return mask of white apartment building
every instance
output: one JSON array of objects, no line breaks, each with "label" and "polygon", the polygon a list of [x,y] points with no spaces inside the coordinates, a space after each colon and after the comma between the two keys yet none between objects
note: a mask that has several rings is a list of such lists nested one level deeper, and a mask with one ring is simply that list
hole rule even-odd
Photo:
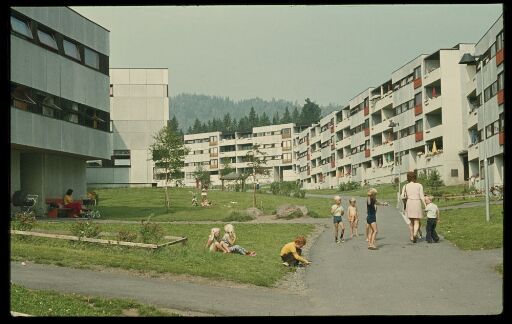
[{"label": "white apartment building", "polygon": [[260,184],[276,181],[294,181],[298,177],[295,170],[294,145],[294,138],[298,128],[293,124],[283,124],[268,126],[254,127],[251,133],[240,132],[225,134],[218,132],[184,135],[185,146],[190,150],[185,158],[184,177],[185,186],[194,186],[198,185],[194,174],[200,166],[210,172],[210,178],[213,185],[220,185],[220,171],[227,162],[238,173],[247,173],[249,166],[246,155],[248,151],[252,150],[254,144],[258,144],[260,151],[264,153],[261,157],[265,159],[266,165],[269,169],[269,176],[259,178]]},{"label": "white apartment building", "polygon": [[487,160],[489,176],[489,186],[504,184],[504,168],[503,151],[505,142],[504,135],[504,49],[503,22],[503,15],[497,20],[475,46],[474,52],[468,51],[461,61],[466,68],[466,72],[470,79],[470,86],[466,92],[465,101],[466,105],[465,116],[467,133],[464,137],[467,144],[467,150],[465,155],[469,165],[469,176],[476,188],[485,189],[484,181],[485,177],[484,161]]},{"label": "white apartment building", "polygon": [[75,198],[86,197],[86,160],[109,158],[112,149],[110,137],[110,109],[108,92],[109,42],[109,31],[67,7],[10,7],[10,81],[11,85],[10,124],[10,193],[19,190],[39,195],[38,210],[44,209],[44,198],[62,197],[68,188],[73,188]]},{"label": "white apartment building", "polygon": [[150,145],[154,142],[154,137],[158,131],[168,124],[169,116],[168,81],[168,68],[111,68],[110,73],[110,108],[112,124],[112,149],[108,159],[92,161],[88,161],[87,176],[88,185],[92,187],[115,187],[120,186],[139,187],[158,186],[162,180],[158,180],[154,173],[154,163],[151,159]]}]

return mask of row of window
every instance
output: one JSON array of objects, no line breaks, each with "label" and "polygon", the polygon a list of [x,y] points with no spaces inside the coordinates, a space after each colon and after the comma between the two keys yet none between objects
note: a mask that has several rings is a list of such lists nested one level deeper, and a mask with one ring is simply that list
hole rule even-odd
[{"label": "row of window", "polygon": [[[496,36],[496,40],[490,47],[482,56],[481,60],[483,61],[483,65],[486,65],[490,60],[491,59],[497,55],[495,54],[504,48],[504,36],[503,31]],[[477,71],[479,70],[479,66],[477,66]]]},{"label": "row of window", "polygon": [[504,72],[502,72],[497,76],[497,80],[494,82],[484,90],[484,101],[486,102],[496,95],[498,91],[500,91],[504,89]]},{"label": "row of window", "polygon": [[16,11],[11,11],[12,13],[10,18],[11,30],[14,34],[30,42],[68,58],[76,62],[96,70],[104,74],[109,75],[108,62],[108,56],[99,53],[88,47],[65,36],[40,23],[22,15]]},{"label": "row of window", "polygon": [[486,126],[486,138],[488,138],[499,133],[500,132],[504,132],[504,113],[501,113],[498,120]]},{"label": "row of window", "polygon": [[350,110],[350,116],[351,116],[362,110],[366,107],[369,107],[369,99],[367,96],[363,101],[363,102],[358,105],[354,107]]},{"label": "row of window", "polygon": [[58,97],[42,91],[11,82],[11,107],[52,118],[61,120],[104,131],[110,132],[111,128],[110,113],[62,98]]},{"label": "row of window", "polygon": [[395,91],[403,87],[417,79],[421,78],[421,66],[419,66],[414,69],[413,73],[410,74],[398,81],[393,84],[393,91]]}]

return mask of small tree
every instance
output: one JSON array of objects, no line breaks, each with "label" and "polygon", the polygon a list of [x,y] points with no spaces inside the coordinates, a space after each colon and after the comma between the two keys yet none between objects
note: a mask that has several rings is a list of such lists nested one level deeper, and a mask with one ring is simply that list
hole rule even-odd
[{"label": "small tree", "polygon": [[167,188],[170,180],[182,178],[182,169],[184,166],[184,156],[188,153],[188,149],[184,147],[183,141],[182,137],[178,136],[169,126],[165,126],[153,137],[155,141],[150,147],[151,156],[156,168],[160,169],[160,174],[164,174],[165,178],[165,205],[168,212],[170,205],[170,201]]},{"label": "small tree", "polygon": [[231,173],[236,171],[230,164],[228,159],[225,159],[221,161],[222,168],[220,171],[220,175],[223,176],[224,176]]},{"label": "small tree", "polygon": [[251,176],[253,180],[253,188],[254,186],[253,195],[253,207],[256,207],[256,186],[257,180],[259,176],[268,175],[269,173],[264,156],[266,153],[259,150],[259,144],[254,144],[251,150],[247,152],[246,156],[250,170],[249,176]]},{"label": "small tree", "polygon": [[204,169],[202,165],[199,165],[196,170],[193,174],[194,174],[195,179],[198,179],[201,183],[201,189],[202,189],[209,186],[211,182],[210,177],[210,173],[209,171]]}]

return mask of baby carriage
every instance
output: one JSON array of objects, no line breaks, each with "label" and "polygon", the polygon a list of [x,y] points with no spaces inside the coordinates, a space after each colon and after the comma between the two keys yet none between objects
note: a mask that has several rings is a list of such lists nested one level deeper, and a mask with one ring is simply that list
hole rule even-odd
[{"label": "baby carriage", "polygon": [[25,192],[21,191],[17,191],[13,194],[12,201],[12,206],[18,207],[16,212],[11,213],[11,217],[22,216],[26,217],[28,216],[35,217],[35,207],[37,203],[38,195],[30,195]]},{"label": "baby carriage", "polygon": [[91,192],[87,194],[87,199],[83,199],[83,206],[85,207],[83,215],[88,218],[100,218],[101,216],[100,212],[97,208],[98,202],[98,197],[96,193],[95,192]]}]

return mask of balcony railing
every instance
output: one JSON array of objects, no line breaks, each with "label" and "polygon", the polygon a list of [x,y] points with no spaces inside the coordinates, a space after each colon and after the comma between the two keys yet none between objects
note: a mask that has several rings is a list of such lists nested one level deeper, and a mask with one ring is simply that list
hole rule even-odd
[{"label": "balcony railing", "polygon": [[497,66],[501,64],[504,60],[504,49],[502,49],[496,53],[496,64]]},{"label": "balcony railing", "polygon": [[210,141],[209,144],[209,146],[214,146],[218,145],[218,141]]},{"label": "balcony railing", "polygon": [[210,157],[218,157],[218,153],[210,153]]},{"label": "balcony railing", "polygon": [[498,105],[502,105],[504,102],[504,91],[503,89],[499,91],[498,90],[497,97],[497,101]]},{"label": "balcony railing", "polygon": [[422,79],[420,78],[416,78],[418,79],[413,80],[414,85],[414,89],[415,89],[421,86],[422,84]]},{"label": "balcony railing", "polygon": [[499,145],[504,145],[505,141],[504,136],[504,131],[500,131],[502,132],[499,132]]},{"label": "balcony railing", "polygon": [[416,116],[422,113],[422,104],[418,104],[420,105],[416,105],[415,108],[415,116]]},{"label": "balcony railing", "polygon": [[365,136],[369,136],[370,132],[370,129],[369,128],[365,128],[364,130],[364,134]]},{"label": "balcony railing", "polygon": [[370,157],[370,149],[365,149],[365,158],[366,158]]},{"label": "balcony railing", "polygon": [[415,141],[418,142],[423,140],[423,132],[416,132],[415,135]]}]

